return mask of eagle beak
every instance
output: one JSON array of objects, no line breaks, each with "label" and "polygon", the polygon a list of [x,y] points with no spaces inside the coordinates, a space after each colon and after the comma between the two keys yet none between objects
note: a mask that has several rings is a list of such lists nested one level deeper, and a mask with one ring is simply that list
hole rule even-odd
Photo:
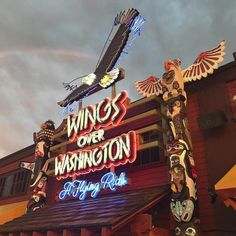
[{"label": "eagle beak", "polygon": [[164,67],[165,71],[169,71],[170,68],[172,64],[171,61],[165,61],[164,63]]}]

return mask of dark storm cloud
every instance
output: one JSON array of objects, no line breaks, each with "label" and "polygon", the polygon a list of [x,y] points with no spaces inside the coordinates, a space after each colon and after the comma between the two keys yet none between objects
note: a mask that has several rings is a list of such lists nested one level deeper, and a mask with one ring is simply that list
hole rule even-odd
[{"label": "dark storm cloud", "polygon": [[[56,120],[56,125],[60,125],[61,119],[57,113],[59,109],[55,102],[62,99],[66,94],[61,85],[63,81],[68,81],[80,75],[93,72],[99,55],[112,24],[115,15],[121,10],[131,7],[138,8],[147,20],[143,28],[142,33],[130,50],[129,54],[123,60],[120,65],[126,69],[126,80],[117,84],[118,90],[127,89],[132,100],[139,98],[134,88],[134,81],[145,78],[151,74],[161,77],[163,70],[163,63],[166,59],[180,57],[183,62],[183,67],[189,65],[202,50],[210,49],[223,39],[227,40],[227,51],[226,62],[232,60],[232,53],[236,47],[236,1],[232,0],[224,1],[217,0],[205,1],[190,0],[170,1],[163,0],[153,1],[149,0],[143,1],[137,0],[123,1],[101,0],[97,1],[91,0],[27,0],[23,1],[1,0],[0,13],[1,17],[0,24],[0,106],[1,110],[0,115],[0,157],[15,151],[32,143],[32,133],[38,130],[40,122],[50,118]],[[110,96],[110,91],[108,90],[86,99],[85,104],[92,104],[106,96]]]}]

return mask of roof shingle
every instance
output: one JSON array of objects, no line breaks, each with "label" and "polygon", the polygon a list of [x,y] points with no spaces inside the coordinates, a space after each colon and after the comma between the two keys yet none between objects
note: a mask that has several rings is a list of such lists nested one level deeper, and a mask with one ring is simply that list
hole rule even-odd
[{"label": "roof shingle", "polygon": [[121,221],[134,215],[140,213],[140,210],[146,210],[150,207],[169,194],[169,186],[162,186],[160,187],[156,187],[139,190],[124,192],[107,194],[94,199],[89,199],[82,201],[76,200],[59,203],[55,205],[46,207],[35,212],[31,212],[4,224],[5,225],[0,225],[0,232],[6,233],[10,232],[29,231],[61,230],[68,228],[96,227],[109,226],[113,228]]}]

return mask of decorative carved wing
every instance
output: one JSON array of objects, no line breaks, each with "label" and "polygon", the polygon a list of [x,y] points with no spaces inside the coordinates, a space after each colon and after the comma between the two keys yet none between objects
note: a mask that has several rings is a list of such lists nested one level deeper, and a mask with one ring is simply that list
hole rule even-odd
[{"label": "decorative carved wing", "polygon": [[199,55],[192,65],[183,70],[182,71],[184,82],[189,82],[193,80],[199,80],[203,77],[207,77],[208,74],[212,74],[214,70],[218,68],[219,64],[223,61],[225,53],[225,41],[223,40],[218,46],[208,51],[203,52],[199,54]]},{"label": "decorative carved wing", "polygon": [[102,74],[111,71],[114,67],[117,61],[122,53],[125,46],[126,46],[129,35],[134,26],[135,23],[137,23],[136,17],[140,14],[139,13],[136,9],[131,8],[118,14],[115,19],[114,23],[114,27],[115,26],[119,24],[120,25],[117,31],[109,45],[100,62],[95,71],[95,74]]},{"label": "decorative carved wing", "polygon": [[157,96],[163,93],[162,90],[162,81],[159,79],[153,76],[151,76],[145,80],[141,81],[139,81],[135,82],[136,90],[137,88],[138,93],[146,97],[149,97],[155,95]]}]

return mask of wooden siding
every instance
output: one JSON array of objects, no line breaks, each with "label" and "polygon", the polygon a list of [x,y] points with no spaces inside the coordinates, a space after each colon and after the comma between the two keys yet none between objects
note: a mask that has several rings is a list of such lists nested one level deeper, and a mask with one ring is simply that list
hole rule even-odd
[{"label": "wooden siding", "polygon": [[206,157],[204,139],[200,130],[197,122],[197,118],[200,114],[199,106],[197,94],[191,94],[188,98],[188,116],[190,129],[192,137],[193,147],[193,156],[194,158],[198,176],[197,180],[200,215],[201,225],[203,230],[208,230],[214,228],[215,224],[213,206],[210,202],[210,199],[207,190],[208,184],[209,182],[207,170]]}]

